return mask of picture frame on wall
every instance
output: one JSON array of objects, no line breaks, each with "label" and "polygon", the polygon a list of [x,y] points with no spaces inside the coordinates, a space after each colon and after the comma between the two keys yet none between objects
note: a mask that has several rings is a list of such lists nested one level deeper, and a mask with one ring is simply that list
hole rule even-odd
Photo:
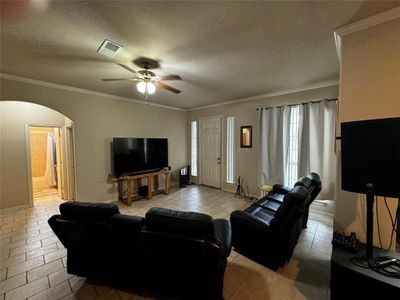
[{"label": "picture frame on wall", "polygon": [[241,126],[240,129],[240,147],[243,148],[252,148],[252,126]]}]

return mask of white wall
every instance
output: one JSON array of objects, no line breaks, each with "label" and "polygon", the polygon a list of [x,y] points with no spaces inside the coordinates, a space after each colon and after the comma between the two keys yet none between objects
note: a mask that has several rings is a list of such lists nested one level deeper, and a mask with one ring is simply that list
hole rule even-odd
[{"label": "white wall", "polygon": [[[307,101],[318,100],[325,98],[338,97],[338,85],[333,86],[288,94],[284,95],[271,97],[265,99],[226,105],[197,110],[193,110],[188,113],[188,120],[189,124],[187,125],[188,129],[191,121],[200,120],[198,118],[216,115],[223,115],[224,119],[223,125],[222,160],[223,188],[235,191],[235,185],[225,183],[226,169],[226,117],[232,116],[236,117],[235,124],[235,178],[242,176],[246,185],[248,185],[251,194],[256,195],[260,194],[257,188],[257,167],[258,127],[257,129],[258,113],[256,110],[259,107],[267,107],[277,105],[300,103]],[[250,149],[240,148],[240,143],[239,136],[240,126],[245,126],[248,125],[253,126],[253,147]],[[190,150],[187,152],[190,154]]]},{"label": "white wall", "polygon": [[[392,21],[377,25],[342,37],[342,55],[340,81],[340,122],[381,118],[400,117],[400,33],[400,18]],[[338,184],[335,218],[335,229],[349,232],[354,231],[362,241],[365,241],[366,203],[364,195],[342,191]],[[392,228],[389,215],[382,198],[378,198],[380,229],[383,245],[386,249],[390,243]],[[380,246],[376,221],[376,217],[374,214],[374,246]],[[388,199],[391,212],[395,215],[398,199]],[[340,175],[340,165],[338,165],[338,174]],[[338,176],[337,182],[340,182],[340,176]],[[394,241],[392,248],[396,245]]]},{"label": "white wall", "polygon": [[[75,134],[75,146],[77,182],[77,199],[80,200],[93,202],[117,199],[117,186],[110,181],[111,163],[110,144],[113,137],[166,137],[169,141],[169,163],[173,170],[172,180],[177,181],[177,169],[187,164],[187,126],[186,112],[158,107],[144,105],[132,102],[118,100],[114,98],[58,89],[53,87],[48,87],[2,78],[1,79],[0,99],[34,102],[56,110],[68,117],[74,122]],[[26,189],[16,196],[10,197],[23,181],[23,177],[16,180],[8,180],[6,185],[2,185],[2,192],[3,196],[1,208],[5,208],[28,203]],[[7,116],[2,123],[9,122],[18,114],[22,124],[29,119],[24,115],[19,116],[19,111],[10,111],[1,101],[2,115]],[[2,168],[2,174],[10,172],[14,165],[8,151],[2,153],[2,161],[8,161]],[[25,108],[26,114],[30,117],[36,116],[37,112]],[[18,147],[25,147],[21,139],[16,142]],[[24,164],[21,154],[19,163]],[[2,142],[1,149],[6,147]],[[2,127],[2,132],[6,130]],[[11,130],[8,135],[12,135]]]}]

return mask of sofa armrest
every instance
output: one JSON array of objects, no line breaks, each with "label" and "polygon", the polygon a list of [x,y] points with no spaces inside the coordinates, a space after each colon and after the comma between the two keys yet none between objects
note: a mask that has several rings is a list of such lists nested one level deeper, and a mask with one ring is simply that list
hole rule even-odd
[{"label": "sofa armrest", "polygon": [[59,227],[57,220],[62,217],[61,216],[60,214],[56,214],[58,215],[53,215],[53,216],[49,218],[48,223],[54,233],[61,242],[65,248],[68,248],[68,245],[67,240],[65,236]]},{"label": "sofa armrest", "polygon": [[214,230],[216,238],[219,240],[222,246],[223,250],[224,256],[227,257],[230,255],[232,244],[232,234],[231,225],[229,221],[224,219],[215,219],[214,222]]},{"label": "sofa armrest", "polygon": [[247,212],[243,211],[236,211],[232,212],[230,217],[231,223],[235,223],[236,222],[249,226],[262,232],[272,232],[270,228],[270,224],[264,220],[260,218],[254,216]]},{"label": "sofa armrest", "polygon": [[273,187],[272,191],[276,193],[283,194],[285,194],[291,191],[292,189],[293,188],[282,186],[284,185],[279,184],[275,184]]}]

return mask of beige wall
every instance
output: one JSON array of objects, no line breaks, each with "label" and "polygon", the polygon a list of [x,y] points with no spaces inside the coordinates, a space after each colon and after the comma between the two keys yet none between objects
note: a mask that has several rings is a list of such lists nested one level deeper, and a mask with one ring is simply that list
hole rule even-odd
[{"label": "beige wall", "polygon": [[[299,103],[312,100],[319,100],[323,98],[330,98],[338,96],[338,85],[333,86],[272,97],[260,100],[246,102],[215,107],[211,108],[190,111],[188,114],[188,122],[199,120],[199,118],[216,115],[224,115],[223,129],[222,154],[223,161],[222,165],[223,188],[235,191],[236,185],[233,185],[225,183],[226,171],[225,163],[226,151],[226,117],[231,116],[236,117],[235,122],[235,178],[242,176],[252,195],[259,195],[257,188],[257,167],[258,127],[257,129],[258,115],[257,108],[277,105]],[[240,148],[240,143],[239,136],[240,126],[245,126],[247,125],[253,126],[253,147],[249,149],[245,148]]]},{"label": "beige wall", "polygon": [[30,136],[31,158],[31,163],[32,177],[37,177],[44,176],[46,168],[47,148],[48,132],[54,132],[54,128],[42,127],[34,127],[30,129]]},{"label": "beige wall", "polygon": [[29,103],[9,101],[0,102],[0,209],[30,204],[29,203],[28,172],[27,166],[26,147],[26,124],[46,124],[60,126],[64,126],[65,119],[63,115],[51,109],[41,106]]},{"label": "beige wall", "polygon": [[[342,57],[340,81],[340,118],[341,122],[356,120],[396,117],[400,116],[400,25],[400,19],[388,22],[342,37]],[[365,242],[365,197],[361,195],[342,191],[338,184],[335,219],[335,228],[349,232],[354,231]],[[390,219],[382,198],[378,202],[381,235],[384,246],[388,247],[390,240],[391,228]],[[374,231],[374,245],[379,246],[378,230],[375,217]],[[391,198],[388,202],[394,214],[397,200]],[[340,176],[340,166],[338,166],[339,174]],[[339,176],[337,182],[341,182]]]},{"label": "beige wall", "polygon": [[[77,193],[77,199],[95,202],[116,199],[117,186],[110,181],[111,163],[110,144],[113,137],[166,137],[169,141],[169,162],[173,171],[172,180],[177,180],[177,169],[187,163],[187,126],[186,112],[151,106],[73,91],[67,91],[51,87],[47,87],[1,78],[1,100],[13,100],[34,102],[54,109],[64,114],[74,122]],[[26,173],[24,177],[14,176],[8,179],[6,184],[2,184],[2,202],[1,209],[17,205],[28,204],[27,195],[27,189],[17,192],[18,182],[25,184],[26,178]],[[21,116],[19,111],[10,111],[7,107],[7,102],[0,102],[2,111],[2,123],[8,123],[15,117],[23,124],[29,117],[33,118],[40,114],[35,111],[29,111],[22,102],[18,105],[27,113]],[[13,165],[18,158],[10,159],[12,153],[3,151],[3,140],[1,144],[2,166],[1,170],[4,174],[13,169]],[[7,130],[3,125],[1,129],[11,140],[13,128],[7,125]],[[24,153],[20,152],[18,165],[26,165]],[[25,149],[24,139],[18,139],[16,147]]]}]

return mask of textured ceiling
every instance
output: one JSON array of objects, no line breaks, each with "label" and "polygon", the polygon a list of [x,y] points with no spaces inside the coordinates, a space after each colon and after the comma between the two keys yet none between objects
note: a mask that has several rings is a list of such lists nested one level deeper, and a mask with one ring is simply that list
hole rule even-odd
[{"label": "textured ceiling", "polygon": [[[177,95],[159,89],[151,98],[151,102],[183,108],[190,108],[295,88],[338,79],[339,67],[333,36],[333,29],[399,5],[399,1],[334,1],[300,2],[163,2],[99,1],[74,1],[66,2],[52,1],[46,11],[31,13],[23,18],[1,23],[1,72],[135,99],[143,99],[143,95],[136,92],[134,82],[102,82],[99,78],[130,77],[131,73],[115,64],[119,62],[126,63],[137,69],[131,62],[139,56],[146,56],[159,60],[162,68],[154,70],[158,75],[177,73],[185,80],[168,82],[183,92]],[[100,55],[96,52],[105,37],[124,46],[123,50],[114,60]]]}]

